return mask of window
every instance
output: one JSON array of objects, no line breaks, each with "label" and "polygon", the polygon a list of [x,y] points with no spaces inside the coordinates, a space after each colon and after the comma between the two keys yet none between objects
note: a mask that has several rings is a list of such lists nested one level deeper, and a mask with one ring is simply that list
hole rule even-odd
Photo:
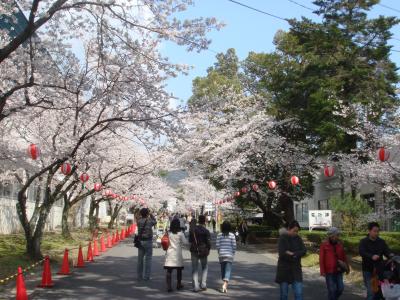
[{"label": "window", "polygon": [[302,221],[305,222],[303,221],[308,221],[308,203],[302,203],[301,205],[302,209],[301,207],[302,213]]},{"label": "window", "polygon": [[321,210],[328,210],[329,208],[329,202],[326,198],[325,200],[319,200],[318,203],[318,209]]},{"label": "window", "polygon": [[0,197],[7,198],[11,198],[12,196],[12,184],[9,182],[5,182],[7,181],[0,183]]},{"label": "window", "polygon": [[371,208],[375,210],[375,194],[373,193],[369,194],[366,194],[361,196],[361,198],[365,200],[366,202],[367,200],[367,202]]}]

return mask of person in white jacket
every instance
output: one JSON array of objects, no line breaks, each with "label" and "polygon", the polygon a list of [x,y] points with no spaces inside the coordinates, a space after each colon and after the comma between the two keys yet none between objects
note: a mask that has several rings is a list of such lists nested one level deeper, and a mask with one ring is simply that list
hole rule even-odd
[{"label": "person in white jacket", "polygon": [[179,219],[173,219],[170,225],[170,229],[168,233],[169,239],[169,246],[167,251],[166,251],[164,268],[166,271],[166,275],[167,291],[172,293],[172,274],[173,270],[177,270],[177,289],[179,290],[183,289],[182,280],[182,270],[184,269],[183,262],[183,255],[182,253],[183,247],[187,242],[183,232],[181,232],[180,222]]},{"label": "person in white jacket", "polygon": [[218,251],[220,264],[221,264],[221,273],[223,284],[221,291],[223,293],[227,293],[228,282],[229,282],[231,275],[232,265],[234,258],[236,250],[236,240],[235,236],[232,232],[231,224],[225,220],[221,226],[221,233],[218,234],[216,243],[216,247]]}]

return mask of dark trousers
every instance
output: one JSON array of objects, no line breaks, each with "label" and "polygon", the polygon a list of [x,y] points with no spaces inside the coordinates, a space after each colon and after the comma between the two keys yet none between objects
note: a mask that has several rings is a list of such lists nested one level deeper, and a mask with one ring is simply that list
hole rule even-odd
[{"label": "dark trousers", "polygon": [[342,295],[344,288],[343,278],[343,274],[341,273],[332,273],[330,274],[326,274],[325,278],[328,291],[328,299],[331,300],[338,300],[341,295]]}]

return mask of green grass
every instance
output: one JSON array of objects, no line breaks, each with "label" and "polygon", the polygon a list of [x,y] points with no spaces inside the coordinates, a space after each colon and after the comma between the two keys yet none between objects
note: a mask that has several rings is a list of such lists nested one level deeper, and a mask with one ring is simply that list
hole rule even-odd
[{"label": "green grass", "polygon": [[301,261],[303,267],[311,267],[319,265],[319,254],[315,253],[307,253],[306,256],[303,257]]},{"label": "green grass", "polygon": [[[0,235],[0,280],[15,273],[18,266],[27,267],[34,263],[26,254],[25,241],[24,235],[22,234],[4,235]],[[49,255],[52,261],[60,262],[63,256],[63,252],[65,248],[71,249],[79,246],[79,244],[86,246],[88,240],[90,240],[90,234],[86,231],[77,231],[72,233],[73,239],[65,239],[58,233],[45,233],[42,242],[42,251],[43,255]],[[70,251],[70,258],[76,255],[77,251]]]}]

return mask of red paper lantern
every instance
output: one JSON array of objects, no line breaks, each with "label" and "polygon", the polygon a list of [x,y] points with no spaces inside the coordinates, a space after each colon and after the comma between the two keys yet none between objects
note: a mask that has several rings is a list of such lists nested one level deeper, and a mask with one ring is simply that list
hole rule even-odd
[{"label": "red paper lantern", "polygon": [[378,158],[381,162],[383,162],[387,161],[390,157],[390,152],[386,149],[383,147],[382,147],[378,150],[377,154]]},{"label": "red paper lantern", "polygon": [[238,192],[235,192],[234,196],[237,197],[239,197],[241,195],[240,191],[236,191]]},{"label": "red paper lantern", "polygon": [[40,155],[40,151],[39,147],[35,144],[31,144],[28,146],[27,153],[28,155],[31,159],[36,160]]},{"label": "red paper lantern", "polygon": [[274,190],[277,186],[277,183],[274,181],[272,180],[268,182],[268,186],[270,190]]},{"label": "red paper lantern", "polygon": [[62,164],[60,169],[63,174],[65,175],[69,175],[71,173],[72,169],[71,165],[68,163],[64,163]]},{"label": "red paper lantern", "polygon": [[128,201],[129,199],[129,197],[125,196],[124,198],[123,196],[123,201]]},{"label": "red paper lantern", "polygon": [[87,182],[89,179],[90,178],[88,174],[86,173],[84,173],[80,175],[80,181],[83,183]]},{"label": "red paper lantern", "polygon": [[110,196],[109,197],[113,195],[112,190],[108,189],[107,190],[106,189],[104,193],[106,196]]},{"label": "red paper lantern", "polygon": [[291,184],[294,185],[298,185],[299,183],[300,182],[298,177],[296,176],[292,176],[291,179]]},{"label": "red paper lantern", "polygon": [[112,196],[112,198],[116,199],[117,197],[118,199],[118,194],[113,193]]},{"label": "red paper lantern", "polygon": [[324,171],[325,178],[326,177],[330,177],[334,176],[335,171],[333,166],[325,166]]},{"label": "red paper lantern", "polygon": [[258,191],[259,189],[259,188],[258,184],[254,184],[253,183],[252,188],[254,191]]},{"label": "red paper lantern", "polygon": [[248,191],[247,187],[243,187],[241,190],[242,193],[247,193]]},{"label": "red paper lantern", "polygon": [[100,183],[95,183],[94,186],[94,190],[98,192],[99,191],[102,189],[102,184]]}]

